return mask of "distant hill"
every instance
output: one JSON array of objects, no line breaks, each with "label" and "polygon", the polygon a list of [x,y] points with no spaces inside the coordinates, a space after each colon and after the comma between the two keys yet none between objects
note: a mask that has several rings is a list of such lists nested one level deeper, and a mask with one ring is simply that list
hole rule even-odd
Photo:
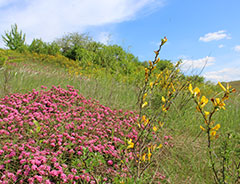
[{"label": "distant hill", "polygon": [[233,81],[229,82],[231,86],[237,90],[239,93],[240,89],[240,80],[236,81]]}]

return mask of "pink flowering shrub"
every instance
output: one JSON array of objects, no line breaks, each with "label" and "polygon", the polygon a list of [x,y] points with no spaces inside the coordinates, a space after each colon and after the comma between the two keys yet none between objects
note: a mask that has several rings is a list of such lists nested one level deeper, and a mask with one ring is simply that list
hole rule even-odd
[{"label": "pink flowering shrub", "polygon": [[34,90],[27,94],[12,94],[0,100],[0,183],[74,183],[89,182],[93,183],[100,182],[111,183],[114,177],[129,177],[128,168],[122,164],[121,160],[126,158],[131,159],[131,153],[126,152],[127,140],[131,139],[136,140],[138,136],[138,132],[135,126],[138,115],[132,111],[123,112],[123,110],[113,110],[100,104],[97,100],[86,99],[82,96],[72,87],[68,85],[68,90],[53,86],[49,91],[38,91]]}]

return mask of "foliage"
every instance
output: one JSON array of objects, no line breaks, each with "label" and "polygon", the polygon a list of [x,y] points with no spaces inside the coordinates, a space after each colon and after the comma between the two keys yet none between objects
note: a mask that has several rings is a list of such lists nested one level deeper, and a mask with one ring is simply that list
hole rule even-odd
[{"label": "foliage", "polygon": [[40,39],[34,39],[28,48],[28,49],[30,52],[34,52],[39,54],[54,55],[60,54],[60,47],[54,42],[50,43],[46,43],[44,42]]},{"label": "foliage", "polygon": [[18,29],[17,24],[15,24],[11,26],[11,31],[7,32],[5,32],[5,36],[2,35],[3,40],[5,44],[9,49],[13,50],[24,51],[26,47],[25,42],[26,35],[22,33],[21,29],[19,33]]}]

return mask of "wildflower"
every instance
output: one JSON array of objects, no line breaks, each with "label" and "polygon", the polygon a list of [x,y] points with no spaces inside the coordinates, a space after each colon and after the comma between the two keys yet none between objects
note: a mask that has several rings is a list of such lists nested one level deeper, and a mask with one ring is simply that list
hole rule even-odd
[{"label": "wildflower", "polygon": [[200,128],[204,131],[206,131],[206,129],[200,125]]},{"label": "wildflower", "polygon": [[220,124],[217,124],[216,126],[211,129],[211,130],[215,130],[216,131],[220,128]]},{"label": "wildflower", "polygon": [[144,126],[148,125],[149,121],[149,119],[146,119],[144,122]]},{"label": "wildflower", "polygon": [[160,60],[160,58],[158,58],[155,63],[156,65]]},{"label": "wildflower", "polygon": [[158,123],[161,128],[164,124],[164,123],[159,121]]},{"label": "wildflower", "polygon": [[210,134],[213,138],[216,134],[216,131],[211,131]]},{"label": "wildflower", "polygon": [[162,106],[162,110],[163,112],[167,112],[167,110],[165,106],[163,104]]},{"label": "wildflower", "polygon": [[194,93],[192,89],[192,85],[190,83],[188,88],[192,95],[194,94]]},{"label": "wildflower", "polygon": [[113,161],[112,160],[108,160],[108,162],[106,162],[110,165],[113,165]]},{"label": "wildflower", "polygon": [[146,153],[144,153],[142,157],[142,160],[145,161],[146,161]]},{"label": "wildflower", "polygon": [[148,160],[150,161],[152,153],[151,154],[151,149],[152,148],[148,147]]},{"label": "wildflower", "polygon": [[200,96],[200,90],[197,86],[193,91],[194,96]]},{"label": "wildflower", "polygon": [[158,130],[156,126],[153,126],[153,131],[156,132]]},{"label": "wildflower", "polygon": [[133,144],[132,140],[131,138],[128,142],[128,146],[127,149],[135,148],[134,147],[134,142]]},{"label": "wildflower", "polygon": [[149,64],[152,68],[153,64],[152,61],[149,61]]},{"label": "wildflower", "polygon": [[160,143],[159,146],[157,148],[159,149],[163,147],[162,143],[161,145]]},{"label": "wildflower", "polygon": [[219,82],[218,81],[218,85],[224,90],[222,91],[227,91],[225,87]]},{"label": "wildflower", "polygon": [[155,83],[151,82],[149,83],[151,84],[149,84],[152,90],[153,87],[153,84]]},{"label": "wildflower", "polygon": [[148,70],[149,69],[145,68],[145,76],[148,76]]},{"label": "wildflower", "polygon": [[162,102],[165,103],[166,101],[165,97],[163,95],[162,97]]},{"label": "wildflower", "polygon": [[146,105],[147,107],[148,102],[144,102],[142,105],[142,107],[143,109]]},{"label": "wildflower", "polygon": [[205,111],[204,110],[204,115],[206,119],[207,117],[210,113],[211,112]]},{"label": "wildflower", "polygon": [[161,41],[161,45],[164,45],[167,41],[166,35]]},{"label": "wildflower", "polygon": [[202,108],[208,103],[208,99],[204,96],[202,96],[200,104],[201,109]]},{"label": "wildflower", "polygon": [[144,115],[143,114],[141,121],[144,122],[146,120],[146,116]]},{"label": "wildflower", "polygon": [[146,92],[143,96],[143,101],[144,101],[147,95],[147,94]]}]

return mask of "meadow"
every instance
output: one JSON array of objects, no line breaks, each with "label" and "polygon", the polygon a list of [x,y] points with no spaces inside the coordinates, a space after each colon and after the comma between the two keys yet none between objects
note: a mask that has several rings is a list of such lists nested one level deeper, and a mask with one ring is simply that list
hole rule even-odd
[{"label": "meadow", "polygon": [[[99,51],[98,55],[93,57],[90,52],[92,48],[78,51],[80,53],[88,53],[88,57],[82,56],[78,59],[69,57],[69,53],[52,55],[48,53],[39,53],[27,51],[0,50],[2,64],[0,74],[1,86],[0,112],[0,183],[126,183],[214,183],[240,183],[240,105],[239,82],[231,82],[232,88],[225,83],[217,85],[206,83],[198,77],[189,78],[181,73],[178,69],[178,64],[171,64],[167,61],[158,60],[161,48],[166,41],[164,37],[154,60],[142,64],[136,61],[125,61],[129,58],[136,60],[133,56],[122,52],[124,65],[119,61],[116,66],[111,56],[107,55],[103,57]],[[121,48],[114,46],[109,48],[120,52]],[[105,63],[99,63],[99,57],[105,59]]]}]

